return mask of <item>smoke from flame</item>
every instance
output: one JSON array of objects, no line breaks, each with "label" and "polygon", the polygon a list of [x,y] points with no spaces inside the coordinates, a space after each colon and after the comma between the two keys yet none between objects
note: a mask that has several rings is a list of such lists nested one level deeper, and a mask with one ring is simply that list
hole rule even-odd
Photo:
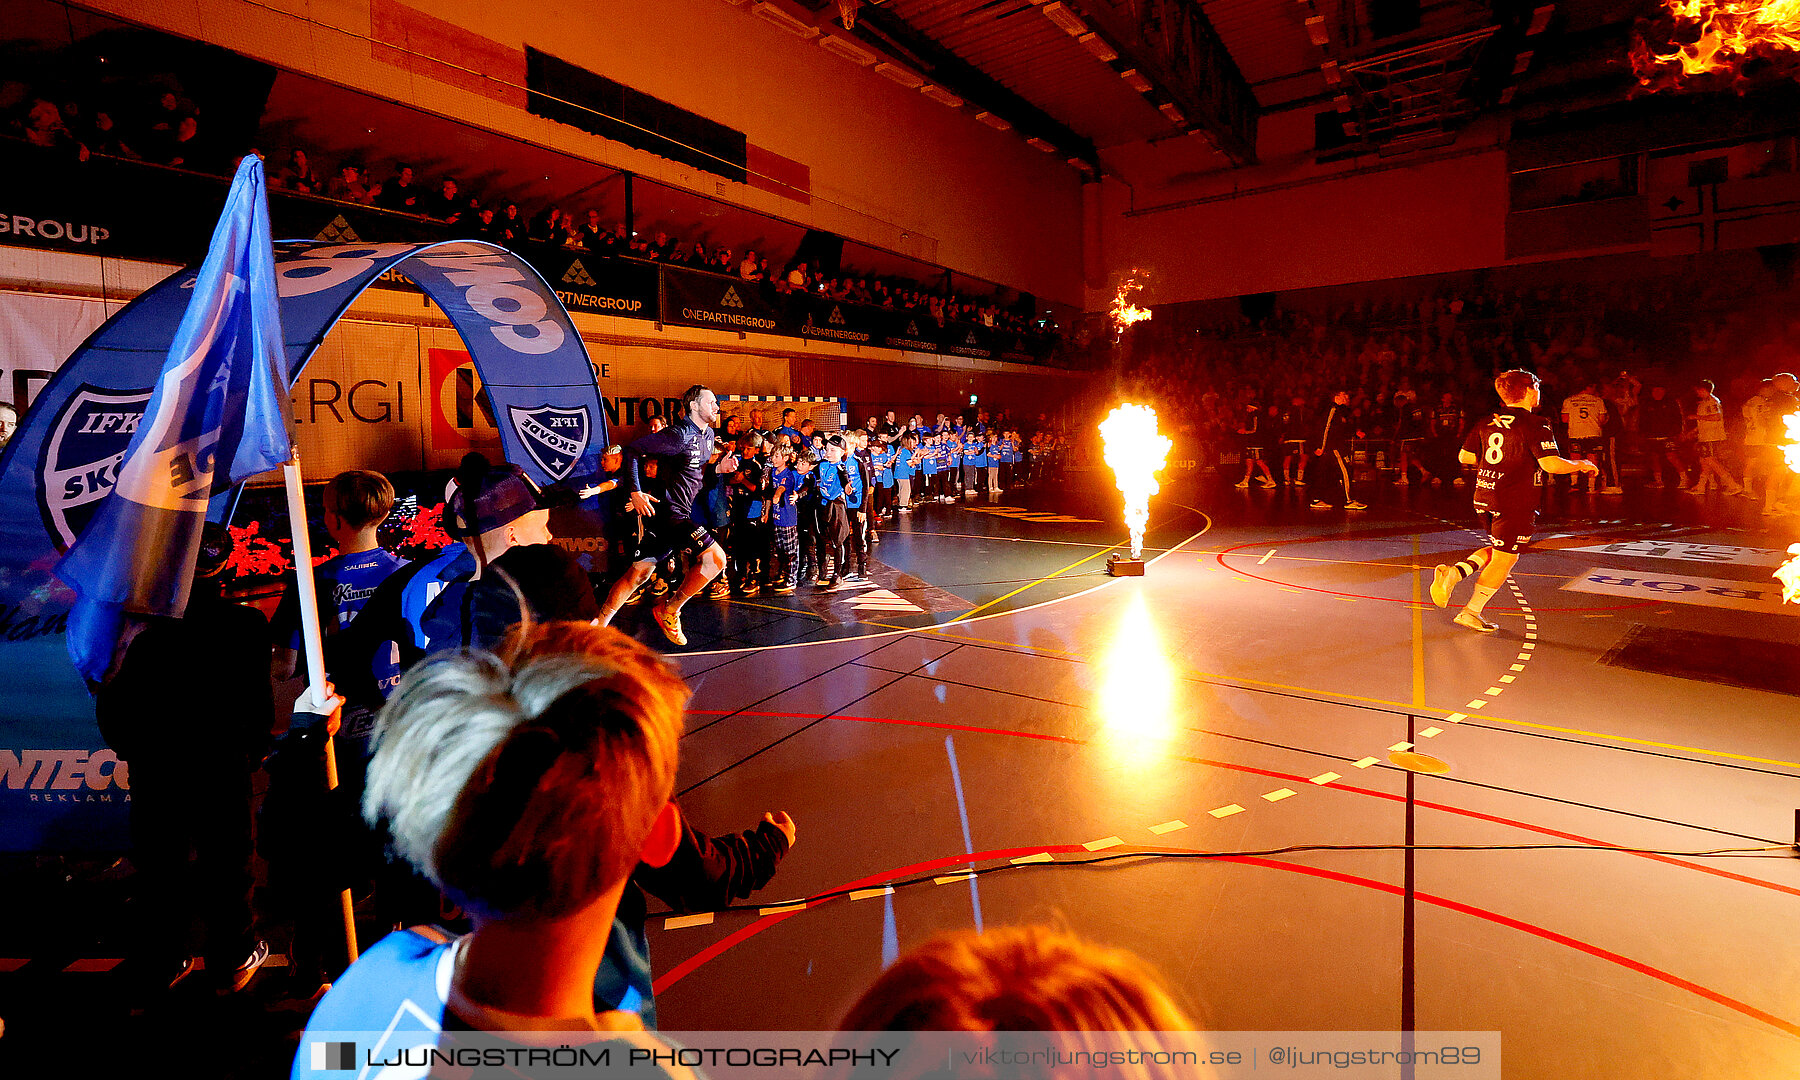
[{"label": "smoke from flame", "polygon": [[[1800,543],[1789,546],[1788,552],[1792,557],[1772,575],[1783,584],[1783,602],[1800,603]],[[1800,473],[1800,412],[1785,417],[1787,441],[1782,449],[1787,466],[1796,473]]]},{"label": "smoke from flame", "polygon": [[1671,87],[1684,78],[1715,74],[1742,75],[1745,65],[1754,60],[1785,60],[1792,65],[1800,52],[1800,0],[1665,0],[1664,6],[1673,26],[1662,43],[1675,47],[1673,52],[1661,52],[1640,34],[1634,42],[1631,61],[1640,83],[1654,90]]},{"label": "smoke from flame", "polygon": [[1132,559],[1141,558],[1150,497],[1160,491],[1156,475],[1164,466],[1172,444],[1169,438],[1158,434],[1156,413],[1151,407],[1125,403],[1116,407],[1100,425],[1104,446],[1104,461],[1114,471],[1116,484],[1124,498],[1124,516],[1130,535]]},{"label": "smoke from flame", "polygon": [[1142,289],[1143,285],[1139,278],[1141,271],[1134,271],[1119,286],[1110,312],[1115,331],[1115,339],[1128,327],[1138,322],[1148,320],[1152,317],[1152,311],[1131,304],[1128,297]]}]

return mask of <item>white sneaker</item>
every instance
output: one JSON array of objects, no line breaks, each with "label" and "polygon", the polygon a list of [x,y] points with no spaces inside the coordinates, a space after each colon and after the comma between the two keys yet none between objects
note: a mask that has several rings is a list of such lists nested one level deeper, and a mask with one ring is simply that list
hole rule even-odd
[{"label": "white sneaker", "polygon": [[1601,493],[1610,495],[1615,494],[1622,494],[1623,490],[1621,486],[1613,485],[1604,488]]},{"label": "white sneaker", "polygon": [[1498,625],[1487,622],[1481,617],[1473,614],[1465,609],[1456,616],[1453,621],[1457,624],[1482,633],[1494,633],[1499,629]]},{"label": "white sneaker", "polygon": [[1460,487],[1465,485],[1465,479],[1460,476],[1453,479],[1453,486]]},{"label": "white sneaker", "polygon": [[1260,485],[1265,488],[1274,488],[1278,486],[1276,482],[1267,477],[1259,478]]},{"label": "white sneaker", "polygon": [[1366,510],[1368,506],[1358,501],[1351,501],[1345,504],[1345,510],[1355,511]]},{"label": "white sneaker", "polygon": [[1430,590],[1431,599],[1435,606],[1442,608],[1447,607],[1448,600],[1453,586],[1450,577],[1452,567],[1440,563],[1434,570],[1434,577]]},{"label": "white sneaker", "polygon": [[1235,488],[1242,489],[1247,489],[1250,485],[1250,479],[1247,477],[1234,485]]},{"label": "white sneaker", "polygon": [[1410,481],[1406,476],[1402,476],[1393,482],[1395,486],[1410,486]]}]

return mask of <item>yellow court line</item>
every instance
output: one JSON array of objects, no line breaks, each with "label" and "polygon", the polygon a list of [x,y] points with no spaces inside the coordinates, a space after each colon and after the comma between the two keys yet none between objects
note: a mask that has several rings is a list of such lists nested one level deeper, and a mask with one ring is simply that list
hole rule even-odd
[{"label": "yellow court line", "polygon": [[1067,572],[1107,554],[1124,545],[1127,541],[1122,541],[1068,565],[1052,573],[1002,595],[958,617],[964,620],[971,619],[982,612],[1020,593],[1040,585]]},{"label": "yellow court line", "polygon": [[[1586,730],[1561,727],[1483,714],[1480,719],[1502,724],[1719,758],[1800,770],[1800,762],[1767,758]],[[1405,710],[1415,708],[1451,715],[1461,710],[1426,705],[1414,706],[1403,702],[1344,693],[1325,689],[1278,683],[1241,676],[1190,670],[1184,673],[1190,679],[1244,684],[1271,689],[1283,690]],[[1031,652],[1052,654],[1085,663],[1094,662],[1088,654],[1012,642],[944,634],[949,639],[970,643],[991,645]],[[952,625],[933,632],[941,633]]]}]

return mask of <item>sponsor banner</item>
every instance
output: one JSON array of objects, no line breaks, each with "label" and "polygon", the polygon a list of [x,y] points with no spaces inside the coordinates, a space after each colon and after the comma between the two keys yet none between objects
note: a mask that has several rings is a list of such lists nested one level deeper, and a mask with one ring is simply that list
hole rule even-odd
[{"label": "sponsor banner", "polygon": [[662,319],[665,323],[746,332],[795,334],[797,325],[788,312],[774,303],[759,283],[749,283],[733,277],[672,266],[664,266],[660,268],[663,288]]},{"label": "sponsor banner", "polygon": [[928,316],[916,313],[884,310],[885,320],[885,329],[880,343],[887,347],[911,351],[935,353],[942,349],[938,338],[943,328]]},{"label": "sponsor banner", "polygon": [[550,249],[542,252],[526,251],[526,257],[550,283],[568,311],[655,321],[658,316],[658,269],[656,265],[632,259],[613,258],[563,250]]},{"label": "sponsor banner", "polygon": [[[447,244],[276,243],[275,272],[293,402],[308,474],[316,479],[335,465],[381,466],[384,453],[360,454],[358,441],[374,431],[393,441],[375,445],[404,453],[408,428],[421,423],[419,394],[407,381],[418,378],[419,332],[379,325],[358,333],[379,334],[366,357],[352,350],[308,373],[302,370],[353,300],[381,274],[397,269],[413,278],[447,317],[483,380],[484,396],[501,419],[495,426],[506,457],[541,483],[578,482],[595,471],[609,432],[587,352],[550,286],[522,260],[491,246],[467,241]],[[0,667],[9,677],[0,681],[0,759],[23,770],[25,753],[45,748],[92,755],[103,750],[88,692],[69,659],[64,637],[72,594],[50,574],[58,555],[81,531],[117,483],[119,459],[137,426],[186,308],[197,271],[190,266],[156,284],[94,331],[38,393],[19,430],[0,454]],[[0,805],[0,851],[70,850],[123,846],[123,812],[95,797]],[[341,448],[342,456],[312,458],[308,443]]]},{"label": "sponsor banner", "polygon": [[[160,261],[191,261],[202,257],[229,187],[231,177],[198,174],[99,156],[73,166],[64,154],[9,141],[6,145],[7,168],[0,169],[0,244]],[[332,243],[403,240],[425,242],[448,239],[449,229],[438,222],[271,188],[268,198],[272,234],[284,238],[310,238]]]},{"label": "sponsor banner", "polygon": [[1566,551],[1616,555],[1636,558],[1699,562],[1730,565],[1778,567],[1789,558],[1783,550],[1726,545],[1642,540],[1624,542],[1562,549]]},{"label": "sponsor banner", "polygon": [[882,338],[886,312],[878,308],[821,298],[789,297],[790,305],[802,314],[798,333],[803,337],[852,345],[873,345]]},{"label": "sponsor banner", "polygon": [[1562,586],[1564,590],[1651,600],[1800,617],[1800,605],[1783,604],[1781,584],[1771,579],[1766,582],[1720,579],[1657,573],[1639,573],[1620,569],[1591,568]]},{"label": "sponsor banner", "polygon": [[952,323],[942,327],[938,336],[940,347],[938,351],[949,354],[980,358],[991,358],[996,354],[994,331],[982,326]]}]

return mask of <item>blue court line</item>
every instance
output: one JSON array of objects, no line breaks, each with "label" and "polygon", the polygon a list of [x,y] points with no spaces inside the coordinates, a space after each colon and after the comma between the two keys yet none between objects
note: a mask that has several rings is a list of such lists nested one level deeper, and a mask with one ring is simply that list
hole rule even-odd
[{"label": "blue court line", "polygon": [[[957,801],[966,854],[974,855],[974,849],[962,783],[952,736],[947,736],[945,742]],[[972,897],[972,904],[975,929],[980,934],[983,930],[983,920],[977,879],[971,877],[969,881]]]}]

